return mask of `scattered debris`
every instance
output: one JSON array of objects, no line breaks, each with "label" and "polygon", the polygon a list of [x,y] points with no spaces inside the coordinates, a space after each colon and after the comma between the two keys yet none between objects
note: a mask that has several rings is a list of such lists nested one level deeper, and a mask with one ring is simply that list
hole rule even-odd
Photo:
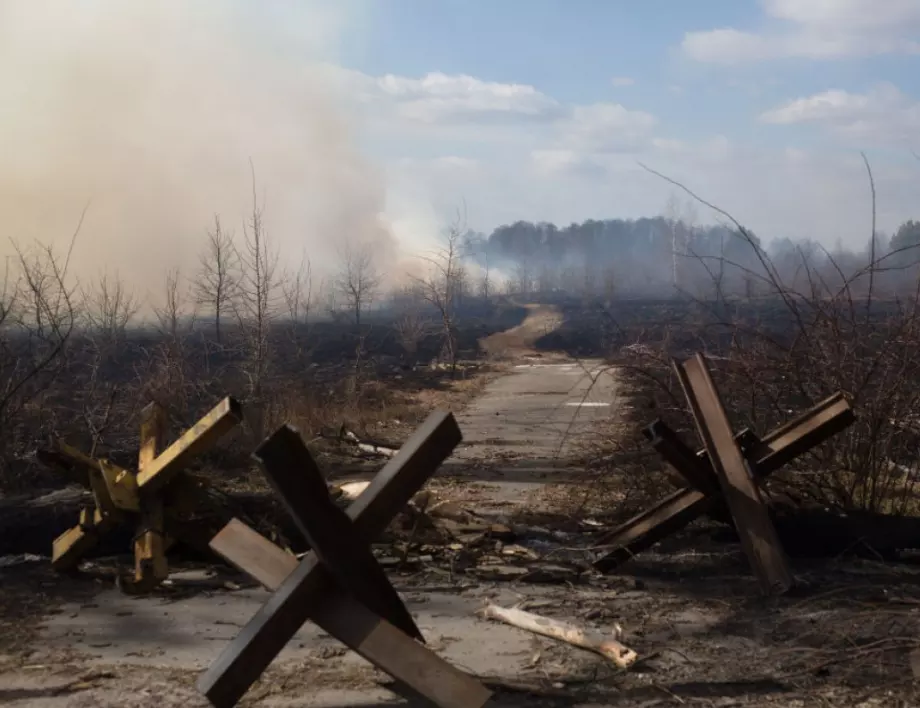
[{"label": "scattered debris", "polygon": [[399,451],[399,445],[360,437],[343,426],[336,431],[327,429],[320,432],[320,437],[353,447],[361,456],[384,457],[388,458],[393,456]]},{"label": "scattered debris", "polygon": [[575,625],[528,612],[515,608],[504,608],[490,603],[479,613],[485,618],[499,621],[533,633],[559,640],[580,648],[594,652],[608,659],[620,668],[626,669],[638,659],[637,653],[618,641],[622,635],[622,628],[616,624],[613,637]]},{"label": "scattered debris", "polygon": [[30,563],[47,560],[46,557],[35,554],[26,553],[24,554],[4,556],[0,556],[0,568],[11,567],[27,563]]},{"label": "scattered debris", "polygon": [[370,482],[368,481],[353,481],[340,484],[334,488],[344,500],[351,501],[355,499],[369,486]]}]

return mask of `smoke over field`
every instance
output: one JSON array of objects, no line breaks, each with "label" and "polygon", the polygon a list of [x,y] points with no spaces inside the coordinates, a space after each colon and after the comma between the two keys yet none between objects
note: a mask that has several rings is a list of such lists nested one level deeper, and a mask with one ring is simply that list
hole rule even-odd
[{"label": "smoke over field", "polygon": [[378,219],[386,197],[382,178],[353,148],[345,118],[336,110],[318,67],[334,52],[341,19],[340,8],[317,2],[254,3],[117,0],[0,0],[0,195],[0,256],[11,252],[10,238],[24,245],[35,240],[64,246],[89,204],[71,270],[82,280],[98,277],[104,266],[119,273],[141,298],[161,289],[165,270],[179,266],[191,272],[214,214],[220,212],[226,227],[240,232],[253,198],[249,160],[255,165],[259,199],[265,203],[265,230],[288,261],[306,251],[317,264],[334,259],[334,244],[341,233],[387,246],[389,235]]}]

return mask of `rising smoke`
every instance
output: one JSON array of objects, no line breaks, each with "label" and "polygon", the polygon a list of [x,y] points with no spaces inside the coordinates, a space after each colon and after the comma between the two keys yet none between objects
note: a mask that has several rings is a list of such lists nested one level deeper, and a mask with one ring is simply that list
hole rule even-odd
[{"label": "rising smoke", "polygon": [[319,67],[335,50],[347,2],[199,0],[0,0],[0,256],[10,253],[10,239],[66,245],[85,205],[90,204],[70,268],[83,282],[116,269],[140,297],[157,298],[166,270],[179,266],[186,277],[192,277],[205,232],[216,213],[239,234],[251,204],[250,158],[255,166],[260,200],[264,200],[266,229],[287,263],[305,253],[320,267],[333,261],[335,244],[346,238],[381,243],[386,253],[390,234],[379,218],[385,202],[384,179],[356,153],[344,116],[337,111]]}]

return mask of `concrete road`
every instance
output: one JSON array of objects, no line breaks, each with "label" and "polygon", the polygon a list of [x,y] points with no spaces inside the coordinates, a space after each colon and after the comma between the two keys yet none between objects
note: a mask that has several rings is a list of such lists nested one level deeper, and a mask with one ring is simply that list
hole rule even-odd
[{"label": "concrete road", "polygon": [[584,476],[576,458],[584,454],[586,444],[595,436],[608,434],[619,413],[619,383],[616,371],[595,360],[577,361],[567,360],[544,363],[534,357],[512,365],[508,373],[489,383],[483,394],[457,416],[464,439],[451,460],[445,467],[444,474],[472,478],[487,484],[496,499],[524,502],[530,494],[546,483],[578,483]]},{"label": "concrete road", "polygon": [[578,443],[599,425],[614,418],[617,411],[618,384],[615,371],[594,360],[577,362],[543,363],[529,362],[514,364],[509,373],[491,382],[481,396],[457,416],[464,438],[456,456],[460,460],[489,460],[494,454],[563,463],[574,453],[578,453]]},{"label": "concrete road", "polygon": [[[110,588],[66,604],[47,619],[27,669],[5,670],[0,653],[0,704],[14,708],[87,708],[95,706],[146,708],[206,708],[208,703],[192,686],[198,674],[214,661],[270,596],[260,588],[227,589],[224,584],[233,576],[195,570],[172,574],[170,587],[152,597],[132,598]],[[510,584],[485,583],[455,590],[407,584],[404,578],[393,579],[426,639],[426,645],[461,670],[514,682],[530,670],[542,644],[532,634],[508,626],[480,619],[475,612],[490,601],[510,607],[522,598]],[[286,706],[340,708],[406,704],[381,684],[382,674],[308,622],[277,658],[246,704],[263,708]],[[598,662],[590,653],[561,648],[559,658],[568,671],[579,671]],[[554,603],[570,590],[560,586],[530,586],[526,596]],[[494,701],[495,707],[522,708],[528,700],[513,696]],[[102,680],[85,678],[102,675]]]}]

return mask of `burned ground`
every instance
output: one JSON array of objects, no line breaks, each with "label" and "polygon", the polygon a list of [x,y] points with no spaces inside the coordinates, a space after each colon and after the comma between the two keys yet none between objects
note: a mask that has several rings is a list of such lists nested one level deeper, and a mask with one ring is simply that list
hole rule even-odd
[{"label": "burned ground", "polygon": [[[447,403],[467,416],[474,440],[427,485],[432,497],[410,508],[373,548],[438,653],[496,686],[500,705],[908,706],[918,702],[914,678],[919,573],[904,550],[899,561],[884,558],[861,530],[832,553],[799,554],[796,539],[810,527],[791,525],[782,538],[793,559],[798,586],[788,597],[763,598],[731,529],[704,517],[606,577],[589,569],[600,537],[621,519],[673,489],[671,479],[639,433],[640,427],[663,415],[693,441],[687,417],[661,378],[668,371],[660,352],[681,356],[699,348],[719,356],[722,339],[705,340],[675,303],[635,303],[619,312],[562,309],[561,325],[534,307],[541,321],[490,339],[506,360],[470,369],[466,389],[437,367],[409,376],[396,359],[367,380],[418,396],[399,407],[400,425],[367,427],[359,432],[398,444],[431,406]],[[4,657],[0,670],[0,696],[13,705],[205,705],[192,687],[195,675],[266,597],[253,584],[220,564],[179,556],[172,582],[147,599],[124,598],[111,585],[121,558],[93,558],[76,580],[54,576],[41,558],[2,568]],[[364,664],[348,660],[338,645],[306,629],[245,699],[245,705],[383,705],[389,695],[379,687],[382,677]],[[641,660],[625,673],[587,652],[475,618],[475,611],[487,601],[519,605],[536,613],[605,629],[618,622],[624,629],[623,641],[638,652]],[[551,427],[522,416],[508,416],[508,433],[489,434],[492,403],[463,408],[469,400],[501,402],[503,396],[536,401],[547,411],[578,410],[579,401],[608,402],[615,411],[567,432],[573,438],[564,455],[543,450]],[[311,441],[321,463],[336,481],[364,479],[380,460],[362,459],[333,436]],[[617,383],[595,399],[548,385],[552,375],[580,379],[579,371],[610,371]],[[247,512],[278,527],[277,540],[300,552],[305,546],[263,489],[260,504]],[[256,496],[251,474],[227,475],[222,461],[240,458],[227,452],[208,461],[223,477],[222,493]],[[729,402],[743,401],[743,377],[729,377],[732,361],[718,362],[717,375]],[[830,459],[825,449],[786,474],[791,479]],[[518,376],[529,397],[506,390],[508,376]],[[229,626],[212,620],[221,605],[235,616]],[[739,426],[751,423],[733,402],[732,419]],[[194,655],[203,665],[182,668],[175,662]],[[761,432],[771,418],[754,419]]]}]

